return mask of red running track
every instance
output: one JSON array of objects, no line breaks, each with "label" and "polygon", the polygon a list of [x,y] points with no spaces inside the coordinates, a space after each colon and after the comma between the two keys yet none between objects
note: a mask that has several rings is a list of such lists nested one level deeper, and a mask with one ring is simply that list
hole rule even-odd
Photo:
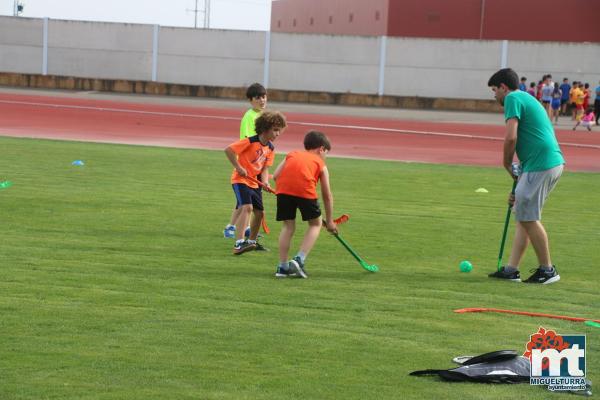
[{"label": "red running track", "polygon": [[[7,136],[131,144],[188,148],[223,149],[237,138],[243,110],[123,102],[117,101],[0,93],[0,135]],[[302,138],[309,129],[323,130],[331,139],[333,148],[332,156],[419,162],[493,166],[501,166],[504,126],[492,125],[416,121],[294,113],[286,113],[289,127],[275,144],[279,153],[302,148]],[[600,172],[600,132],[574,132],[570,130],[558,130],[556,134],[567,162],[567,170]]]}]

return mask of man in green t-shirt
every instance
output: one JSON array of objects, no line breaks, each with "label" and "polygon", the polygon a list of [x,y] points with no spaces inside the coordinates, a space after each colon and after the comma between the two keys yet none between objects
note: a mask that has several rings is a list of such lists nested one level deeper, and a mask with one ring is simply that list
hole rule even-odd
[{"label": "man in green t-shirt", "polygon": [[[523,282],[529,283],[548,284],[558,281],[560,277],[550,257],[547,233],[541,222],[541,214],[544,203],[561,176],[565,162],[556,138],[552,124],[542,105],[532,96],[518,90],[519,78],[515,71],[509,68],[498,70],[488,81],[488,85],[495,94],[495,98],[504,108],[506,127],[506,133],[504,142],[503,165],[514,180],[518,180],[515,193],[509,196],[509,202],[513,207],[516,221],[516,229],[511,253],[508,265],[502,267],[499,271],[489,274],[490,277],[520,282],[519,264],[529,243],[531,243],[538,259],[539,266],[534,274]],[[512,165],[515,152],[521,164],[522,174],[518,177],[513,174]]]}]

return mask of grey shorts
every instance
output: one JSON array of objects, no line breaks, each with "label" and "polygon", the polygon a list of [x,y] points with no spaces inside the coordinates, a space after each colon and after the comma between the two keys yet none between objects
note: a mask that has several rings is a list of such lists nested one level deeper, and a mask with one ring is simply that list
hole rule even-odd
[{"label": "grey shorts", "polygon": [[513,209],[517,221],[537,221],[541,220],[542,208],[548,196],[557,183],[563,171],[563,165],[558,166],[544,171],[527,172],[523,173],[519,178],[515,193],[515,203]]}]

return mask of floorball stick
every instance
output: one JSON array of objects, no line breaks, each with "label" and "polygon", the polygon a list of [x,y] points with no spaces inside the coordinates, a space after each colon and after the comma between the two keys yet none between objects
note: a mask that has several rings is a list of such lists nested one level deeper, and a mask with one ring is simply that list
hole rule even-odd
[{"label": "floorball stick", "polygon": [[[513,206],[509,204],[507,211],[501,243],[499,253],[497,266],[497,270],[500,271],[501,267],[503,254],[507,233],[510,217],[511,212]],[[521,168],[519,164],[515,162],[511,164],[511,168],[513,176],[516,177],[520,176],[521,172]],[[514,179],[511,192],[514,196],[518,180]]]},{"label": "floorball stick", "polygon": [[[505,243],[507,235],[508,226],[509,224],[512,207],[513,206],[509,205],[507,210],[505,222],[504,227],[499,253],[497,266],[497,270],[500,271],[502,263],[502,260]],[[517,183],[516,179],[513,183],[512,190],[511,192],[514,196]]]},{"label": "floorball stick", "polygon": [[466,308],[454,310],[455,313],[462,313],[483,312],[506,313],[510,314],[536,317],[540,317],[565,320],[576,322],[586,322],[600,323],[600,320],[596,320],[587,318],[575,317],[549,314],[534,312],[518,311],[501,309],[491,308]]},{"label": "floorball stick", "polygon": [[264,190],[270,193],[275,194],[275,192],[272,188],[261,181],[251,176],[246,176],[247,179],[257,184]]},{"label": "floorball stick", "polygon": [[[251,176],[246,176],[249,180],[259,185],[261,188],[270,193],[275,194],[275,191],[269,186],[265,184],[259,180]],[[263,217],[261,221],[261,224],[262,228],[265,233],[268,234],[270,233],[270,229],[267,224],[266,220],[263,215]]]},{"label": "floorball stick", "polygon": [[334,234],[336,238],[349,252],[359,263],[364,269],[370,272],[377,272],[379,271],[379,267],[377,265],[373,264],[371,265],[365,262],[350,246],[338,233]]}]

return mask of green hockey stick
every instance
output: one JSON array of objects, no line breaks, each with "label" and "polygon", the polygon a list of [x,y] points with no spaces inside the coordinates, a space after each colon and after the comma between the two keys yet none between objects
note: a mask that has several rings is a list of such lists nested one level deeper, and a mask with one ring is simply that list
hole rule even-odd
[{"label": "green hockey stick", "polygon": [[336,238],[350,253],[360,264],[364,269],[370,272],[377,272],[379,271],[379,267],[377,265],[373,264],[371,265],[365,262],[350,246],[339,234],[333,234]]},{"label": "green hockey stick", "polygon": [[[507,233],[512,207],[513,206],[509,205],[507,211],[504,227],[499,253],[497,266],[497,270],[500,271],[501,267],[503,254]],[[520,167],[518,163],[513,163],[512,168],[513,174],[518,177],[520,174]],[[514,196],[518,181],[514,180],[511,192]]]}]

